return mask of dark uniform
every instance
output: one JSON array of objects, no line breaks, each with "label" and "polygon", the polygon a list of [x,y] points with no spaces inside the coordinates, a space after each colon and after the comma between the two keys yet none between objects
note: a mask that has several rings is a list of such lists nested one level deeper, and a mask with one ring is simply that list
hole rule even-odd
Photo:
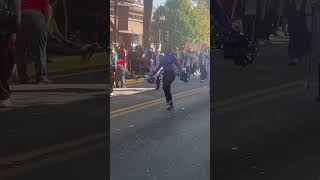
[{"label": "dark uniform", "polygon": [[165,94],[166,100],[167,109],[172,109],[173,107],[172,97],[171,90],[171,85],[175,79],[176,76],[175,71],[174,65],[176,65],[181,71],[181,68],[177,61],[176,57],[172,54],[166,54],[161,58],[159,66],[156,68],[155,72],[158,72],[162,66],[163,70],[163,89]]},{"label": "dark uniform", "polygon": [[[10,30],[10,32],[4,29],[0,29],[0,104],[1,102],[0,107],[5,107],[9,106],[10,98],[10,91],[9,84],[8,82],[11,76],[13,67],[14,65],[14,58],[15,42],[11,38],[13,31]],[[6,3],[0,1],[0,6],[4,7],[4,6],[8,5],[7,7],[14,12],[16,12],[15,7],[14,1],[9,1],[8,4],[4,4]],[[13,22],[13,24],[15,23],[17,22]]]}]

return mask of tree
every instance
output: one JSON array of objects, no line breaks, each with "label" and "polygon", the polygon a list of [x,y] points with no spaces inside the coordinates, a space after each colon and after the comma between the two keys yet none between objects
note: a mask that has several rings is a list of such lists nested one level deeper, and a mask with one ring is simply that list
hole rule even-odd
[{"label": "tree", "polygon": [[[170,32],[170,44],[174,47],[180,47],[184,45],[189,42],[193,42],[197,43],[204,42],[209,44],[210,40],[210,16],[209,9],[206,5],[204,6],[193,6],[192,2],[195,1],[187,0],[166,0],[165,6],[157,8],[154,14],[153,25],[153,32],[152,30],[153,35],[159,34],[157,29],[156,29],[159,17],[159,10],[165,13],[166,19],[164,25],[164,29]],[[203,2],[206,0],[201,0],[199,1]]]},{"label": "tree", "polygon": [[146,46],[150,45],[150,38],[151,24],[151,20],[153,4],[153,0],[144,0],[144,9],[143,26],[143,46],[148,47]]},{"label": "tree", "polygon": [[210,15],[209,8],[204,4],[206,4],[206,0],[198,0],[198,2],[200,2],[197,7],[194,8],[195,18],[197,25],[198,29],[197,38],[199,42],[204,42],[209,43],[210,41]]}]

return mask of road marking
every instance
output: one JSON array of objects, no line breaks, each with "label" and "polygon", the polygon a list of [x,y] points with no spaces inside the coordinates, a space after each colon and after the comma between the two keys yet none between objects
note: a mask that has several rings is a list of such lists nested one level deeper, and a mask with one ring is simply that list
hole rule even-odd
[{"label": "road marking", "polygon": [[15,162],[19,162],[29,160],[27,159],[31,159],[37,156],[41,156],[45,154],[49,154],[53,152],[61,151],[66,149],[75,147],[81,145],[89,143],[96,140],[101,139],[106,137],[106,133],[98,133],[100,134],[96,134],[84,137],[83,138],[72,141],[66,142],[67,143],[58,144],[48,147],[35,150],[34,150],[30,152],[19,154],[13,156],[7,157],[0,159],[0,165],[7,164],[11,164]]},{"label": "road marking", "polygon": [[[23,164],[20,166],[14,166],[0,171],[0,179],[11,177],[23,173],[28,172],[34,169],[43,167],[58,163],[64,162],[88,153],[93,151],[97,151],[107,147],[105,140],[107,136],[106,132],[103,132],[77,139],[77,140],[70,141],[25,153],[18,154],[13,156],[7,157],[0,159],[0,166],[10,165],[16,162],[20,162],[27,161],[31,159],[36,159],[40,157],[40,159],[27,163]],[[289,83],[275,87],[250,93],[236,97],[233,97],[224,101],[215,103],[215,108],[214,115],[220,115],[231,111],[238,110],[246,106],[259,103],[264,102],[273,98],[279,97],[296,93],[305,89],[306,81],[296,81],[298,82]],[[116,117],[153,106],[164,102],[163,98],[157,99],[129,107],[116,110],[111,112],[110,116],[111,118]],[[201,92],[209,87],[202,87],[176,94],[173,98],[177,99]],[[92,145],[85,145],[90,144]]]},{"label": "road marking", "polygon": [[247,101],[254,98],[264,96],[269,94],[272,93],[278,92],[289,88],[293,88],[298,87],[304,84],[306,82],[304,81],[294,81],[296,82],[292,82],[269,88],[248,93],[242,95],[229,98],[226,100],[222,100],[224,101],[214,103],[213,106],[217,108],[232,104],[238,103],[240,102]]},{"label": "road marking", "polygon": [[216,115],[221,115],[227,112],[229,112],[241,109],[250,105],[257,104],[268,101],[272,99],[273,99],[298,93],[303,91],[306,87],[306,81],[297,81],[295,82],[289,83],[274,87],[262,90],[255,91],[255,92],[242,95],[228,99],[224,101],[213,103],[213,114]]},{"label": "road marking", "polygon": [[113,97],[122,96],[124,96],[136,94],[145,92],[155,90],[155,88],[114,88],[113,94],[114,93]]},{"label": "road marking", "polygon": [[19,166],[14,168],[8,169],[4,171],[0,171],[0,178],[3,180],[6,178],[14,177],[20,174],[29,172],[33,170],[34,169],[38,169],[46,167],[51,165],[60,163],[73,159],[80,157],[84,154],[87,154],[91,152],[95,152],[105,148],[106,150],[107,146],[105,142],[102,143],[100,143],[78,149],[72,151],[66,152],[62,154],[58,154],[30,163],[24,166]]},{"label": "road marking", "polygon": [[[105,140],[107,137],[107,132],[98,133],[88,136],[71,141],[66,142],[61,144],[58,144],[24,153],[22,153],[0,159],[0,167],[8,167],[0,169],[0,179],[8,178],[24,173],[29,172],[34,169],[41,168],[54,164],[61,163],[75,158],[93,151],[97,151],[107,147]],[[176,94],[176,99],[190,95],[201,91],[205,89],[206,87],[196,89]],[[157,105],[153,102],[160,102],[164,99],[161,98],[156,101],[152,101],[153,103],[149,103],[147,107]],[[139,110],[141,108],[135,108],[131,109],[130,108],[130,112]],[[127,114],[122,112],[124,109],[121,111],[116,111],[123,114]],[[18,167],[13,164],[18,164]],[[120,117],[120,114],[116,115]]]},{"label": "road marking", "polygon": [[[158,99],[157,99],[141,103],[128,107],[115,110],[110,112],[110,119],[127,114],[131,112],[133,112],[157,105],[165,102],[164,98],[160,98]],[[195,93],[200,92],[208,88],[206,87],[203,87],[195,89],[188,91],[187,91],[173,95],[173,99],[178,99]]]},{"label": "road marking", "polygon": [[297,88],[285,91],[272,94],[266,95],[260,97],[256,97],[256,99],[253,99],[249,101],[240,103],[238,104],[227,106],[215,108],[213,111],[213,115],[220,115],[224,114],[228,112],[239,110],[250,105],[258,104],[264,102],[268,101],[272,99],[278,98],[282,96],[286,96],[290,95],[295,94],[304,90],[306,88],[302,87],[299,87],[301,88]]}]

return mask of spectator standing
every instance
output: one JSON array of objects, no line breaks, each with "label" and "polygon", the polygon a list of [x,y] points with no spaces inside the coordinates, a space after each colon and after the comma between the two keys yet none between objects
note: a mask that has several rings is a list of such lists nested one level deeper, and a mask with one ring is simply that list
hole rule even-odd
[{"label": "spectator standing", "polygon": [[121,82],[121,86],[120,87],[123,88],[125,87],[125,77],[126,67],[126,63],[124,59],[120,58],[117,62],[116,77],[116,87],[119,88],[119,80]]},{"label": "spectator standing", "polygon": [[48,84],[49,82],[47,75],[47,56],[46,52],[47,42],[47,30],[48,16],[49,4],[48,0],[21,0],[21,10],[22,12],[21,17],[21,21],[17,35],[17,59],[18,71],[21,83],[25,83],[28,79],[27,70],[27,64],[25,56],[27,49],[31,51],[32,59],[35,63],[36,75],[36,84]]},{"label": "spectator standing", "polygon": [[[8,30],[6,28],[2,29],[1,27],[0,34],[0,108],[4,108],[9,107],[12,105],[10,98],[10,89],[9,84],[8,82],[11,76],[13,67],[14,66],[15,56],[15,45],[16,35],[14,31]],[[0,0],[0,8],[3,8],[8,7],[8,9],[14,13],[18,14],[18,8],[17,1],[9,1],[8,4],[3,1]],[[19,18],[15,18],[17,19],[12,19],[12,25],[15,25],[14,26],[19,22]]]},{"label": "spectator standing", "polygon": [[305,57],[309,54],[310,50],[311,39],[310,38],[310,30],[308,26],[307,19],[307,13],[310,9],[311,5],[309,0],[288,0],[287,12],[288,20],[288,30],[290,37],[289,46],[288,51],[290,60],[289,65],[296,65]]}]

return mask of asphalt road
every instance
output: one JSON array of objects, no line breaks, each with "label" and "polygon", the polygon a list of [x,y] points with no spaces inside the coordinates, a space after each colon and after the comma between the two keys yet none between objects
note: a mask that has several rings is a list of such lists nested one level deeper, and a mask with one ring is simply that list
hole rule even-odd
[{"label": "asphalt road", "polygon": [[[173,91],[175,98],[175,110],[168,112],[164,109],[164,98],[162,90],[156,91],[152,89],[154,85],[144,84],[131,85],[127,90],[116,89],[115,95],[111,100],[111,119],[110,138],[108,134],[107,112],[108,108],[104,81],[106,72],[95,69],[84,73],[71,72],[53,75],[55,84],[47,86],[26,85],[22,86],[13,86],[13,100],[15,107],[9,109],[1,110],[1,117],[6,120],[1,127],[1,141],[5,148],[1,148],[0,157],[0,179],[7,179],[18,180],[23,179],[70,180],[105,179],[109,177],[109,167],[111,171],[111,179],[117,179],[126,180],[123,176],[127,174],[127,179],[155,178],[160,179],[209,179],[209,104],[209,91],[206,83],[199,82],[198,77],[194,77],[191,83],[185,84],[178,80],[173,84]],[[109,160],[109,145],[105,139],[111,138],[111,152]],[[137,166],[137,171],[129,168]],[[136,106],[143,102],[145,106]],[[150,118],[146,118],[146,114],[151,115]],[[124,107],[128,110],[123,112]],[[90,81],[95,78],[95,82]]]},{"label": "asphalt road", "polygon": [[[311,73],[309,75],[307,61],[302,62],[299,66],[289,68],[288,63],[286,44],[278,44],[271,47],[266,47],[262,49],[260,57],[249,67],[244,69],[236,67],[229,61],[225,60],[217,53],[215,57],[214,78],[214,98],[211,121],[213,163],[211,177],[216,180],[232,180],[236,179],[245,180],[281,180],[285,179],[296,180],[316,180],[320,178],[320,153],[319,134],[320,103],[316,102],[318,84],[313,80],[317,79],[316,62],[312,63]],[[307,80],[312,80],[308,89]]]},{"label": "asphalt road", "polygon": [[0,110],[1,117],[0,136],[1,141],[0,156],[0,179],[30,179],[34,180],[41,179],[59,179],[63,180],[80,179],[104,179],[107,175],[108,163],[105,155],[108,149],[108,144],[106,143],[107,133],[107,128],[106,114],[108,107],[107,105],[105,76],[107,71],[102,68],[97,68],[80,71],[82,72],[71,72],[56,74],[50,76],[55,82],[51,85],[16,85],[12,86],[13,91],[12,96],[12,100],[14,104],[12,108]]},{"label": "asphalt road", "polygon": [[[209,117],[210,113],[209,89],[205,83],[200,83],[198,79],[193,79],[190,83],[186,84],[178,80],[173,84],[173,96],[179,98],[174,101],[175,109],[171,111],[165,110],[165,103],[161,101],[155,101],[155,99],[165,100],[162,90],[151,90],[133,95],[127,96],[116,96],[112,99],[111,106],[111,124],[110,129],[111,143],[110,154],[111,162],[110,180],[138,180],[145,179],[156,180],[174,179],[197,180],[210,180],[210,121]],[[125,111],[119,112],[122,108],[126,108]],[[132,105],[137,105],[131,110]],[[139,104],[144,103],[144,107]],[[145,87],[153,87],[149,85]]]}]

